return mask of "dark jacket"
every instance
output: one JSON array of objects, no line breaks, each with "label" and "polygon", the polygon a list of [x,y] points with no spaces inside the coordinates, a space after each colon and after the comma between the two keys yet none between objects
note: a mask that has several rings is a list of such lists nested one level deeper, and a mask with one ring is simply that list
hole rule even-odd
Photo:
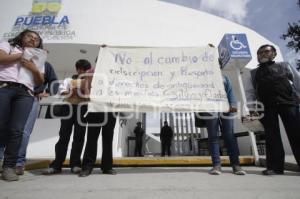
[{"label": "dark jacket", "polygon": [[289,67],[286,62],[278,63],[273,61],[268,63],[260,64],[258,68],[252,70],[251,73],[252,82],[256,93],[257,99],[263,103],[265,107],[274,106],[280,104],[292,105],[296,105],[299,103],[295,88],[293,85],[293,75]]},{"label": "dark jacket", "polygon": [[140,127],[136,126],[138,127],[135,127],[134,132],[135,136],[138,137],[142,137],[144,134],[144,130]]},{"label": "dark jacket", "polygon": [[172,139],[173,137],[173,131],[171,127],[169,126],[163,126],[160,133],[160,139]]}]

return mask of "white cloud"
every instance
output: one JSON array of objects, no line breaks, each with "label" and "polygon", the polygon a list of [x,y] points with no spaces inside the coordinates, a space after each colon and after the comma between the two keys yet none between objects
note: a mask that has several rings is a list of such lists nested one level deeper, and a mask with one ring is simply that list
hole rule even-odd
[{"label": "white cloud", "polygon": [[202,10],[207,11],[211,13],[215,13],[218,15],[230,20],[235,21],[241,24],[244,24],[247,14],[247,4],[251,1],[249,0],[225,0],[227,1],[221,0],[201,0],[199,9]]}]

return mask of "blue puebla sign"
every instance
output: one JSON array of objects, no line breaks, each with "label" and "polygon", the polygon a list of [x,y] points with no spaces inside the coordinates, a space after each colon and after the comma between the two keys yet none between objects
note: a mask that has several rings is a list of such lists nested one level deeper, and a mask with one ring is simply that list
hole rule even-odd
[{"label": "blue puebla sign", "polygon": [[51,16],[50,15],[46,16],[18,16],[16,20],[14,26],[20,26],[24,25],[26,26],[43,25],[67,25],[69,24],[69,20],[68,16],[64,16],[59,18],[55,16]]},{"label": "blue puebla sign", "polygon": [[245,34],[225,34],[222,39],[218,47],[219,55],[220,58],[222,63],[222,68],[226,66],[226,64],[232,60],[236,60],[246,64],[247,63],[252,59],[247,38]]},{"label": "blue puebla sign", "polygon": [[74,39],[76,35],[75,31],[70,29],[70,21],[68,15],[59,16],[58,14],[62,6],[62,0],[33,0],[32,5],[32,9],[28,15],[17,16],[12,29],[10,32],[4,33],[2,37],[5,39],[8,39],[16,36],[20,32],[25,29],[30,29],[39,32],[43,39],[54,40],[70,40]]}]

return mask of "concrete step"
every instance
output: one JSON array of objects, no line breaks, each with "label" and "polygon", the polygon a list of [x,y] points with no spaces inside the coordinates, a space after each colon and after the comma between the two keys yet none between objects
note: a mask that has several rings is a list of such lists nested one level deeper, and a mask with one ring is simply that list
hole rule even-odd
[{"label": "concrete step", "polygon": [[[211,158],[210,156],[173,156],[169,157],[129,157],[113,158],[113,167],[138,167],[161,166],[207,166],[212,165]],[[31,170],[38,169],[47,168],[54,159],[43,158],[45,159],[28,159],[26,166],[26,170]],[[254,165],[255,161],[252,156],[240,156],[240,161],[241,165]],[[222,165],[229,165],[229,160],[228,156],[221,156]],[[101,159],[97,159],[96,163],[96,167],[100,167],[101,163]],[[66,160],[63,165],[65,167],[69,167],[69,160]]]}]

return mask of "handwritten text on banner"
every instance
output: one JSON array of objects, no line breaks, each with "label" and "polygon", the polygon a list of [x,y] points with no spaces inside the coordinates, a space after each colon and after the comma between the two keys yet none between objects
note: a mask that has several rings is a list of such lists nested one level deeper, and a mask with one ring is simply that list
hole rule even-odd
[{"label": "handwritten text on banner", "polygon": [[217,59],[218,55],[214,48],[206,47],[172,48],[121,48],[108,47],[100,49],[94,77],[92,83],[90,111],[109,111],[113,108],[114,111],[180,111],[184,112],[188,111],[207,112],[219,112],[228,110],[228,103]]}]

